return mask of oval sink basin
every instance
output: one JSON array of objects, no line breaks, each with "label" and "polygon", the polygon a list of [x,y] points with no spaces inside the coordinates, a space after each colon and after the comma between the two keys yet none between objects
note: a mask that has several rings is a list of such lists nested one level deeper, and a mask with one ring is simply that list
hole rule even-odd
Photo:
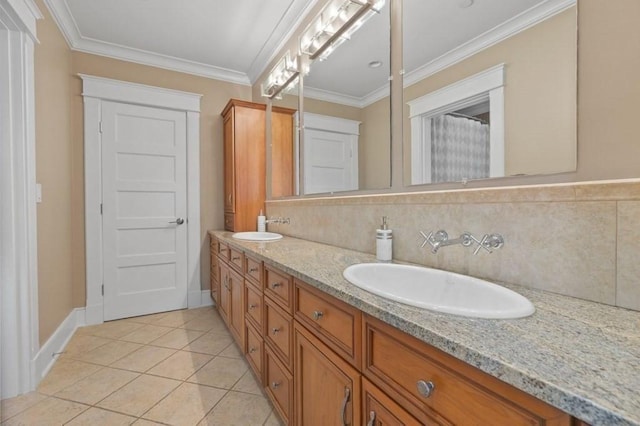
[{"label": "oval sink basin", "polygon": [[238,232],[240,233],[235,233],[231,236],[236,239],[250,241],[273,241],[278,240],[284,238],[281,234],[270,232]]},{"label": "oval sink basin", "polygon": [[505,319],[520,318],[532,315],[535,311],[533,304],[523,296],[511,290],[493,283],[467,276],[435,269],[408,265],[373,263],[351,265],[344,270],[343,275],[351,283],[365,290],[383,297],[405,304],[435,311],[469,317],[497,319]]}]

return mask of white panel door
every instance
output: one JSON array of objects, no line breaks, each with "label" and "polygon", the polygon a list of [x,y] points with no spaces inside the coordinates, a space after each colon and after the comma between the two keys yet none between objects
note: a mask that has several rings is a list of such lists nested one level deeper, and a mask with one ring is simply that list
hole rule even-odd
[{"label": "white panel door", "polygon": [[104,320],[108,320],[183,308],[187,308],[187,242],[186,163],[186,114],[182,112],[113,102],[102,102],[102,156],[104,291]]},{"label": "white panel door", "polygon": [[315,129],[304,129],[304,194],[353,190],[358,189],[358,176],[357,135],[347,134]]}]

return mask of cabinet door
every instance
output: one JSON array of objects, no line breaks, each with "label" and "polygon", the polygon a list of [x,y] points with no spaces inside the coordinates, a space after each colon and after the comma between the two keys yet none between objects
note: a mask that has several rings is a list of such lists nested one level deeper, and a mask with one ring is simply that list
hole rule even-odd
[{"label": "cabinet door", "polygon": [[[398,404],[390,398],[364,377],[362,379],[362,415],[367,423],[366,426],[418,426],[422,424]],[[437,425],[436,421],[425,424],[430,425]]]},{"label": "cabinet door", "polygon": [[219,265],[220,274],[219,276],[220,278],[218,311],[225,322],[229,325],[229,318],[231,297],[230,274],[230,270],[228,266],[224,262],[220,262]]},{"label": "cabinet door", "polygon": [[225,212],[235,212],[235,172],[234,149],[234,111],[232,108],[224,118],[223,132],[224,142],[224,191],[225,199],[224,204],[225,208]]},{"label": "cabinet door", "polygon": [[294,376],[296,424],[308,426],[341,425],[349,425],[356,426],[361,424],[360,407],[360,376],[359,372],[296,322],[295,327],[295,359]]},{"label": "cabinet door", "polygon": [[271,120],[272,133],[271,146],[272,151],[271,160],[272,180],[271,197],[281,197],[294,195],[294,164],[295,164],[293,143],[294,137],[293,114],[295,110],[278,109],[277,107],[272,109]]},{"label": "cabinet door", "polygon": [[245,327],[244,318],[244,281],[242,277],[234,271],[230,270],[230,300],[229,325],[231,333],[235,339],[240,348],[244,348],[244,331]]},{"label": "cabinet door", "polygon": [[219,274],[219,259],[217,254],[218,252],[218,240],[211,236],[210,251],[210,291],[211,297],[215,304],[219,304],[219,281],[220,283]]}]

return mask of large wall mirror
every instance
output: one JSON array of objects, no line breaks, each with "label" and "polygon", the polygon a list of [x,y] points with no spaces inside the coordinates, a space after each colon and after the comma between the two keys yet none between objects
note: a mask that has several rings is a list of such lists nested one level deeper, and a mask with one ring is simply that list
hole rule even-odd
[{"label": "large wall mirror", "polygon": [[567,172],[576,170],[577,19],[575,1],[555,0],[403,0],[403,61],[404,65],[403,118],[403,172],[405,185],[452,182],[498,177]]},{"label": "large wall mirror", "polygon": [[[401,190],[410,186],[512,176],[575,172],[577,152],[577,13],[575,0],[395,0],[386,2],[382,10],[324,59],[311,61],[308,74],[302,77],[303,101],[297,106],[295,94],[284,94],[281,100],[273,100],[273,106],[296,110],[295,117],[303,121],[304,129],[295,135],[292,172],[295,182],[289,192],[272,192],[272,198],[293,195],[340,193],[351,190],[390,190],[392,165],[402,169],[403,182],[393,182],[393,188]],[[389,81],[391,57],[402,56],[403,70],[402,111],[391,111]],[[402,134],[391,134],[391,115],[403,118]],[[390,37],[402,36],[403,52],[390,52]],[[402,145],[402,158],[391,158],[391,142]],[[278,178],[276,166],[272,166],[272,182]],[[390,28],[391,21],[401,23],[401,28]],[[397,16],[400,8],[402,19],[390,19],[390,15]],[[315,177],[320,184],[308,181],[308,176]]]}]

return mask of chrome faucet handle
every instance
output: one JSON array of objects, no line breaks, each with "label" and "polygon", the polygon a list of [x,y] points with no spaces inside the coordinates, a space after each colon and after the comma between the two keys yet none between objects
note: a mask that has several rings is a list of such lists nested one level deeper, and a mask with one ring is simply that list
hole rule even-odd
[{"label": "chrome faucet handle", "polygon": [[432,247],[432,252],[436,254],[441,243],[448,240],[448,235],[445,230],[440,230],[435,233],[432,231],[426,236],[422,230],[420,233],[424,239],[423,243],[421,244],[421,248],[425,247],[427,243]]},{"label": "chrome faucet handle", "polygon": [[476,240],[478,246],[474,252],[475,256],[481,249],[485,249],[488,253],[492,253],[494,249],[500,249],[504,244],[504,238],[499,234],[485,234],[480,242]]}]

